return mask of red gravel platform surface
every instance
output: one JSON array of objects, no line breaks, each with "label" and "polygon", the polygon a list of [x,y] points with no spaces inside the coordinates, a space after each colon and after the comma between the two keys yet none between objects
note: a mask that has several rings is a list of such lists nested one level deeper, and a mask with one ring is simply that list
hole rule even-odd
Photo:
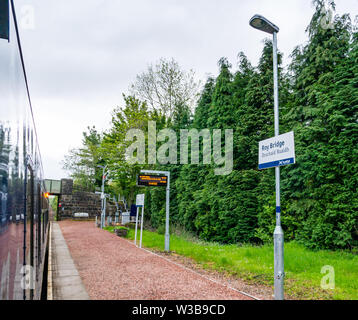
[{"label": "red gravel platform surface", "polygon": [[120,300],[251,300],[251,298],[225,286],[214,282],[191,271],[164,259],[145,250],[138,248],[131,242],[121,238],[107,231],[96,228],[94,222],[61,221],[59,224],[82,280],[91,299],[97,300],[101,299]]}]

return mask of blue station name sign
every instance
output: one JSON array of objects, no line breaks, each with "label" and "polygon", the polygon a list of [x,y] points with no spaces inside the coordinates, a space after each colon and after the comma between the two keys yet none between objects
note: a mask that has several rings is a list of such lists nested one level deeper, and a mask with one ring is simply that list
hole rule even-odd
[{"label": "blue station name sign", "polygon": [[295,151],[294,136],[294,132],[290,132],[259,142],[259,169],[261,170],[276,167],[289,165],[295,163]]}]

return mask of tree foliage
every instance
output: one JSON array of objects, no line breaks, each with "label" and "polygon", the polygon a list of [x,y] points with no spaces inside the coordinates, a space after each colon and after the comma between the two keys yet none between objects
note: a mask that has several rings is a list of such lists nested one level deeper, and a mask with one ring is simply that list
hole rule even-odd
[{"label": "tree foliage", "polygon": [[187,72],[181,69],[179,65],[173,58],[169,60],[161,58],[154,66],[151,64],[146,71],[138,75],[137,76],[135,81],[130,88],[132,95],[137,97],[148,104],[152,110],[156,110],[168,117],[173,117],[175,111],[178,106],[191,106],[195,104],[198,96],[198,91],[200,83],[195,80],[195,74],[193,70]]},{"label": "tree foliage", "polygon": [[[162,60],[137,77],[137,81],[132,87],[133,96],[125,96],[125,107],[114,110],[111,127],[101,140],[93,130],[88,136],[84,134],[83,148],[71,153],[67,163],[83,180],[86,173],[94,181],[94,163],[104,161],[110,169],[113,185],[132,200],[137,192],[144,192],[135,186],[135,177],[141,168],[171,171],[171,197],[170,220],[197,234],[202,239],[227,243],[259,243],[271,241],[275,223],[275,181],[273,169],[258,171],[258,141],[273,137],[274,131],[272,49],[272,42],[265,39],[260,60],[256,67],[252,66],[244,54],[239,54],[236,72],[226,58],[219,59],[219,73],[217,77],[209,77],[202,90],[195,111],[191,107],[195,95],[193,73],[184,73],[174,60]],[[334,28],[323,27],[325,1],[315,0],[316,11],[307,29],[309,40],[305,45],[296,47],[292,54],[292,61],[285,72],[282,66],[282,56],[279,52],[280,118],[280,133],[295,131],[296,164],[281,169],[282,208],[282,223],[286,240],[298,240],[311,248],[353,248],[358,246],[358,115],[358,29],[353,26],[348,15],[334,16]],[[125,135],[129,129],[140,128],[146,133],[149,119],[156,122],[157,132],[165,127],[175,130],[179,138],[179,129],[234,129],[234,164],[232,173],[225,176],[214,175],[215,164],[203,164],[203,148],[199,148],[201,164],[169,165],[154,164],[148,165],[128,164],[125,157],[126,142]],[[165,188],[147,188],[145,204],[146,216],[154,228],[162,227],[165,222]],[[334,1],[329,1],[330,8],[334,10]]]},{"label": "tree foliage", "polygon": [[62,164],[64,169],[70,172],[75,184],[86,190],[94,190],[96,186],[100,188],[101,184],[102,171],[97,166],[103,163],[102,153],[100,152],[100,148],[102,140],[102,135],[98,133],[95,127],[88,127],[86,132],[83,132],[82,147],[80,148],[71,149],[65,158]]}]

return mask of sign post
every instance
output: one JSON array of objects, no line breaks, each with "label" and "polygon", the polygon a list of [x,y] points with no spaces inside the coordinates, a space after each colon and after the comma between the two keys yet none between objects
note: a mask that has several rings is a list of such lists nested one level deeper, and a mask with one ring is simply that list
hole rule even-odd
[{"label": "sign post", "polygon": [[[259,142],[259,170],[275,167],[276,187],[276,227],[274,233],[274,269],[275,275],[274,282],[275,300],[284,300],[284,295],[283,285],[285,275],[284,270],[284,234],[281,225],[280,187],[280,167],[283,166],[295,163],[294,133],[292,132],[280,135],[278,133],[278,122],[275,121],[276,136],[272,138]],[[278,111],[275,107],[275,117],[278,116]]]},{"label": "sign post", "polygon": [[136,246],[137,244],[137,234],[138,218],[139,208],[137,205],[136,212],[137,210],[136,214],[136,218],[135,231],[135,237],[134,242]]},{"label": "sign post", "polygon": [[141,227],[140,240],[140,249],[142,246],[142,241],[143,225],[144,207],[144,199],[145,195],[143,194],[138,194],[136,197],[136,202],[137,210],[136,217],[135,236],[135,245],[137,245],[137,240],[136,242],[137,236],[137,230],[138,222],[139,208],[142,207]]},{"label": "sign post", "polygon": [[139,247],[142,248],[142,243],[143,227],[144,211],[144,204],[142,207],[141,225],[140,239],[140,243]]},{"label": "sign post", "polygon": [[119,197],[117,202],[116,198],[117,197],[113,196],[113,203],[114,201],[116,208],[115,219],[115,223],[116,225],[119,221],[119,207],[118,203],[119,201]]},{"label": "sign post", "polygon": [[102,177],[101,196],[101,228],[102,230],[105,226],[105,218],[106,206],[106,202],[104,190],[104,185],[107,178],[107,174],[105,174],[105,171],[107,167],[107,165],[103,166],[102,165],[98,165],[96,166],[103,169]]},{"label": "sign post", "polygon": [[141,175],[138,176],[137,182],[138,186],[166,186],[166,214],[165,237],[165,251],[168,252],[170,251],[170,245],[169,222],[170,200],[170,171],[159,171],[145,170],[141,170]]}]

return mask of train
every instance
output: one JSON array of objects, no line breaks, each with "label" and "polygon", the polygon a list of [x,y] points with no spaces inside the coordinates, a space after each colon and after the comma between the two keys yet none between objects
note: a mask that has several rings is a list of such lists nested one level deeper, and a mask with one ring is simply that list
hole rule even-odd
[{"label": "train", "polygon": [[20,38],[20,31],[17,23],[16,8],[13,0],[0,0],[0,300],[38,300],[46,298],[47,282],[47,263],[49,236],[49,203],[44,182],[43,168],[31,101]]}]

